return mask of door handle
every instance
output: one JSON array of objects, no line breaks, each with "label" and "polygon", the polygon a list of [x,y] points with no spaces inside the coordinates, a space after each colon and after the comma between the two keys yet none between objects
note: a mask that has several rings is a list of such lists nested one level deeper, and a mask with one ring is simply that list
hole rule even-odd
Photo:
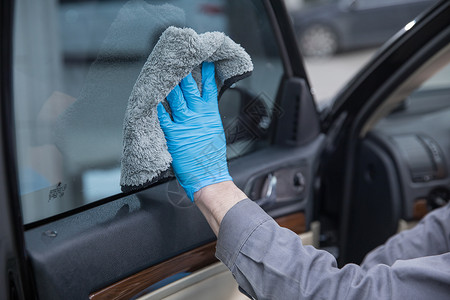
[{"label": "door handle", "polygon": [[266,184],[264,184],[264,188],[265,187],[267,186],[265,195],[263,198],[253,201],[256,203],[260,206],[266,206],[271,205],[275,203],[277,198],[276,191],[277,181],[277,177],[271,173],[267,176],[266,180]]}]

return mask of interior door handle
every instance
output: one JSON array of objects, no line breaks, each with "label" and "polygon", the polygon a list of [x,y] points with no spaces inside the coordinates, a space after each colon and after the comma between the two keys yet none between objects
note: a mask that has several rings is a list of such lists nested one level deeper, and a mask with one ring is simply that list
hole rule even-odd
[{"label": "interior door handle", "polygon": [[276,195],[277,177],[271,173],[267,175],[266,184],[264,184],[264,188],[265,187],[267,186],[265,195],[262,199],[255,200],[255,204],[256,203],[261,206],[265,206],[270,205],[276,202],[277,197]]}]

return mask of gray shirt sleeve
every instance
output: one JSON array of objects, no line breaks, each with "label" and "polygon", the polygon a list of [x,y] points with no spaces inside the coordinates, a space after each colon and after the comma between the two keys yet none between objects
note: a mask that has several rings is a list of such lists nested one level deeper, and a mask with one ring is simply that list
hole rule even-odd
[{"label": "gray shirt sleeve", "polygon": [[[229,267],[241,288],[254,298],[259,299],[416,299],[449,299],[450,291],[450,252],[406,260],[398,260],[390,266],[386,264],[377,264],[370,268],[364,269],[354,264],[349,264],[339,269],[334,257],[329,253],[310,246],[303,246],[300,238],[292,231],[281,227],[256,204],[247,199],[236,204],[226,215],[222,221],[218,238],[216,256]],[[442,243],[448,243],[449,235]]]},{"label": "gray shirt sleeve", "polygon": [[402,232],[392,237],[383,245],[375,249],[368,254],[361,265],[366,270],[378,264],[385,264],[391,266],[396,261],[400,259],[411,259],[426,256],[431,256],[443,254],[450,251],[450,203],[444,207],[433,211],[424,218],[413,228]]}]

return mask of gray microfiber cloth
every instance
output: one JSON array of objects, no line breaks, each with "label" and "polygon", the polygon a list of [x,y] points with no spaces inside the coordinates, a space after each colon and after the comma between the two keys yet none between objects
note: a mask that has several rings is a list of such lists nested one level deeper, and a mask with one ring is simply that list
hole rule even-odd
[{"label": "gray microfiber cloth", "polygon": [[173,175],[170,167],[172,159],[168,151],[164,135],[160,127],[156,109],[157,104],[165,99],[171,90],[185,77],[191,72],[200,89],[201,77],[201,63],[206,61],[215,63],[216,81],[218,85],[219,95],[235,82],[250,75],[253,69],[253,65],[250,57],[240,45],[235,43],[222,32],[208,32],[200,34],[189,28],[179,28],[171,26],[164,31],[145,63],[130,95],[124,121],[123,136],[123,153],[121,163],[121,187],[123,192],[128,192],[149,186],[156,182]]}]

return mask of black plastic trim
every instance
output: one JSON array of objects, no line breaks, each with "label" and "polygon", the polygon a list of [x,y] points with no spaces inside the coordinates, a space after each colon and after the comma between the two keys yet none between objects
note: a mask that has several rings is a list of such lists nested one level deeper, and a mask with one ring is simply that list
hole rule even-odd
[{"label": "black plastic trim", "polygon": [[306,144],[315,138],[320,134],[320,123],[316,108],[307,85],[306,80],[298,78],[285,79],[281,88],[282,90],[280,97],[280,107],[281,113],[276,122],[276,130],[275,143],[279,145],[298,146]]},{"label": "black plastic trim", "polygon": [[266,9],[268,17],[271,23],[274,32],[274,36],[277,42],[279,53],[282,59],[284,69],[285,77],[292,77],[294,74],[292,68],[292,64],[287,50],[285,44],[280,27],[280,23],[279,16],[279,12],[275,11],[275,7],[276,8],[280,1],[263,0],[264,5]]},{"label": "black plastic trim", "polygon": [[274,0],[269,0],[273,8],[273,11],[278,21],[278,34],[281,38],[283,42],[282,44],[286,55],[287,55],[289,63],[289,67],[294,77],[299,77],[305,80],[310,90],[310,85],[304,64],[303,59],[297,44],[295,35],[293,29],[291,18],[287,12],[284,1]]},{"label": "black plastic trim", "polygon": [[354,194],[358,200],[351,203],[351,209],[357,213],[350,214],[348,222],[352,225],[349,226],[348,239],[352,247],[348,247],[346,254],[346,260],[355,263],[360,264],[367,253],[376,247],[384,243],[388,238],[396,233],[403,206],[399,173],[390,155],[377,144],[368,139],[358,144],[355,168],[358,172],[354,179],[357,183],[354,187]]}]

